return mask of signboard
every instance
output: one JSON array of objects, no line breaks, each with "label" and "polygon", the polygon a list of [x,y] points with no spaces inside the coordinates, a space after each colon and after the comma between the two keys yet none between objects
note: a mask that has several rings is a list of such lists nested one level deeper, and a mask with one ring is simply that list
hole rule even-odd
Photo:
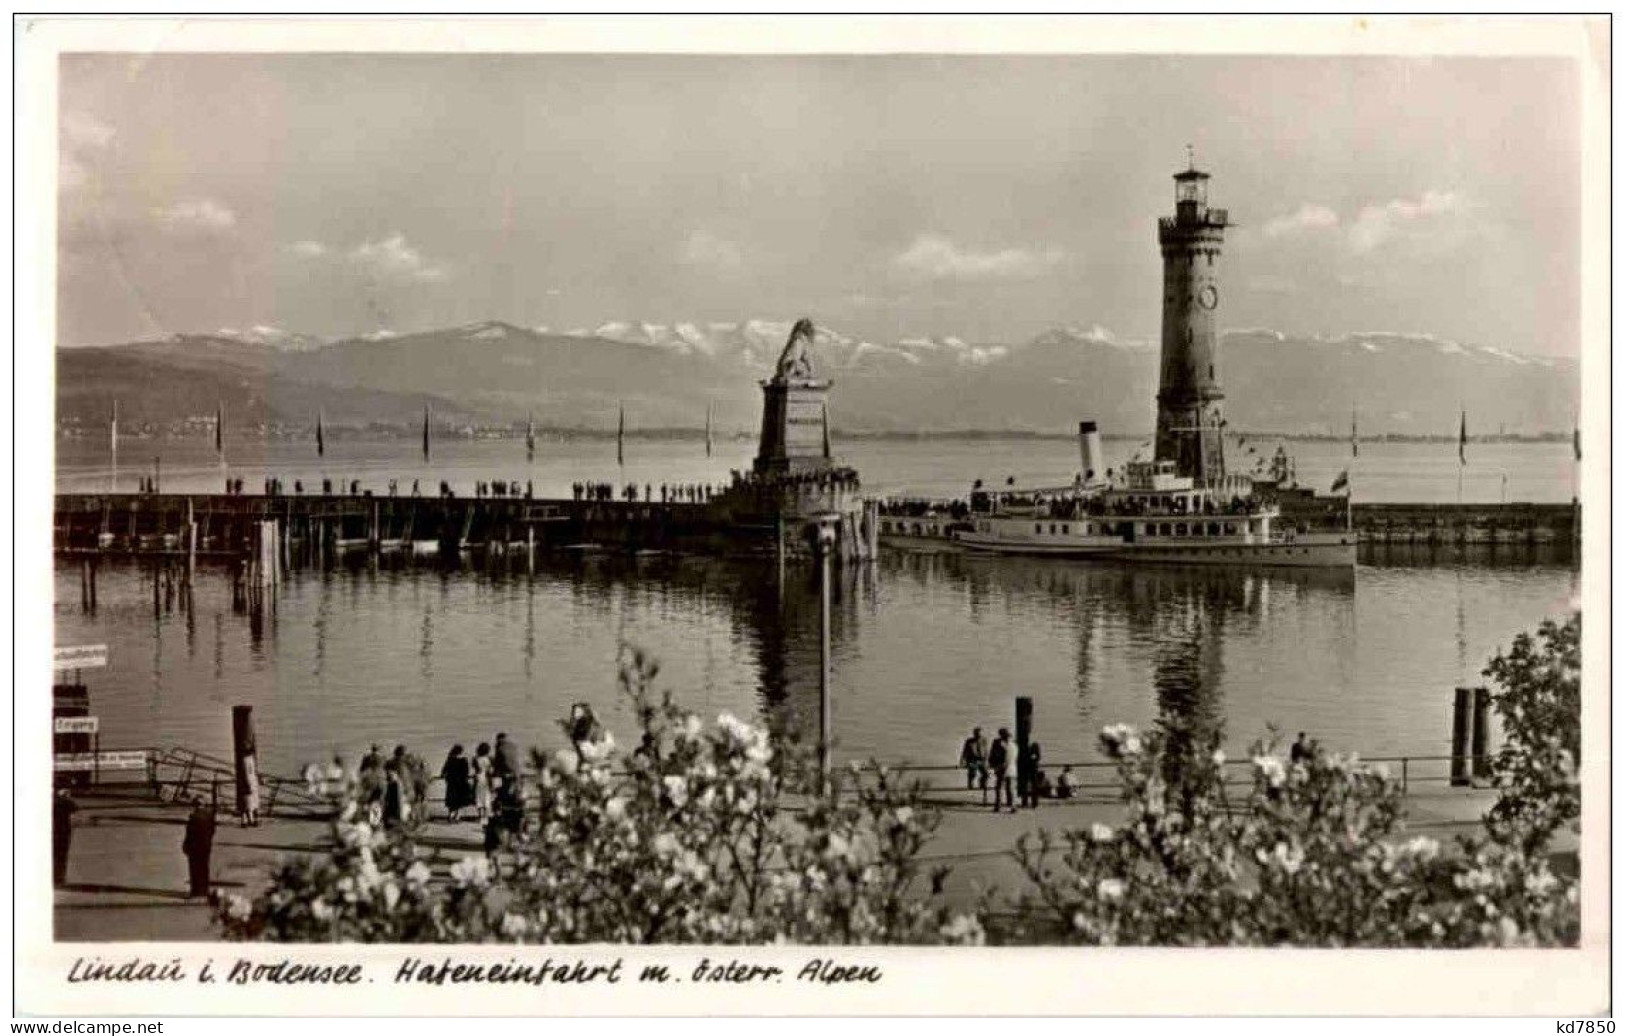
[{"label": "signboard", "polygon": [[70,717],[59,717],[54,720],[54,732],[60,734],[99,734],[99,718],[94,716]]},{"label": "signboard", "polygon": [[53,669],[57,672],[80,669],[105,667],[108,663],[108,647],[104,644],[57,647],[54,652]]},{"label": "signboard", "polygon": [[96,753],[60,754],[55,757],[54,768],[57,772],[72,771],[144,770],[148,764],[148,752],[141,750],[113,751],[100,753],[99,758]]}]

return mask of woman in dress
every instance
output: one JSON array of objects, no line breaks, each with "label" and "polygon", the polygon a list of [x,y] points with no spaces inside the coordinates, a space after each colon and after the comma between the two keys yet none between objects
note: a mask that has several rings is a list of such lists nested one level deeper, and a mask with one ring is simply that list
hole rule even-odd
[{"label": "woman in dress", "polygon": [[492,805],[492,775],[493,763],[490,744],[482,742],[477,747],[470,769],[470,779],[472,784],[473,800],[478,820],[483,824],[490,818]]},{"label": "woman in dress", "polygon": [[444,795],[449,820],[454,823],[459,821],[460,811],[473,804],[473,796],[470,784],[470,766],[462,744],[457,744],[452,747],[443,765],[441,773],[445,788]]}]

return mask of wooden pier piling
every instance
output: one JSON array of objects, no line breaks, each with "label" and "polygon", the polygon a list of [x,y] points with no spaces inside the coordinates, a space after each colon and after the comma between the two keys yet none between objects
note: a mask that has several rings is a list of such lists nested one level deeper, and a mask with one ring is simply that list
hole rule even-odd
[{"label": "wooden pier piling", "polygon": [[1491,704],[1491,696],[1488,687],[1481,686],[1474,688],[1472,723],[1472,774],[1475,779],[1488,780],[1492,775],[1491,756],[1489,742],[1489,719]]},{"label": "wooden pier piling", "polygon": [[1469,741],[1471,702],[1472,689],[1465,687],[1456,687],[1454,697],[1450,762],[1450,785],[1456,787],[1468,786],[1470,782],[1469,771]]}]

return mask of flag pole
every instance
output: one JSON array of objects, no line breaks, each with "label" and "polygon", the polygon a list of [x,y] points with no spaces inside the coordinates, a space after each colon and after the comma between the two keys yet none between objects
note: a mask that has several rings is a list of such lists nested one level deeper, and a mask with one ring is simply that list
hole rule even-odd
[{"label": "flag pole", "polygon": [[1463,490],[1465,461],[1465,449],[1467,442],[1467,428],[1465,411],[1464,406],[1461,411],[1461,419],[1458,443],[1458,505],[1463,503]]},{"label": "flag pole", "polygon": [[[116,398],[112,403],[112,416],[107,419],[107,446],[112,457],[112,476],[107,483],[107,492],[119,492],[119,402]],[[1576,429],[1574,442],[1579,443],[1579,433]]]}]

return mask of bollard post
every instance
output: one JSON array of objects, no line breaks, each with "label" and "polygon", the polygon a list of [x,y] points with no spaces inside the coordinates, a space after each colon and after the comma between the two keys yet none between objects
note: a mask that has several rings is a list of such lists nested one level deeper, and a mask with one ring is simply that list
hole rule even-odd
[{"label": "bollard post", "polygon": [[1017,761],[1016,772],[1016,797],[1018,802],[1026,803],[1029,784],[1033,775],[1029,773],[1028,752],[1033,730],[1033,699],[1027,696],[1018,696],[1015,700],[1015,725]]},{"label": "bollard post", "polygon": [[252,705],[239,705],[232,706],[232,721],[236,787],[236,808],[245,825],[257,824],[259,811],[259,777],[257,767],[257,753],[252,716]]},{"label": "bollard post", "polygon": [[828,796],[831,792],[832,702],[830,680],[830,552],[832,548],[833,531],[827,523],[821,521],[817,530],[816,547],[819,556],[820,618],[820,716],[819,761],[821,794]]},{"label": "bollard post", "polygon": [[1470,782],[1468,774],[1468,747],[1471,700],[1471,689],[1457,686],[1454,697],[1450,768],[1450,784],[1454,787],[1467,786]]},{"label": "bollard post", "polygon": [[1489,687],[1480,686],[1473,689],[1474,697],[1472,719],[1472,776],[1476,779],[1489,779],[1491,775],[1491,759],[1489,743],[1489,719],[1491,700]]}]

